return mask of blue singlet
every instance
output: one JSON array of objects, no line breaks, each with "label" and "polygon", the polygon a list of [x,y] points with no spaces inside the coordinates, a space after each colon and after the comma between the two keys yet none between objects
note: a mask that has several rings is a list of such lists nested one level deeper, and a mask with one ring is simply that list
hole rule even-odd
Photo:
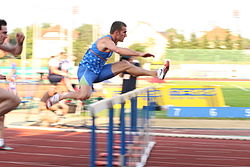
[{"label": "blue singlet", "polygon": [[87,85],[91,86],[94,84],[92,83],[100,82],[113,77],[114,75],[112,71],[112,64],[105,64],[107,59],[112,56],[113,51],[106,52],[98,50],[97,45],[98,40],[102,39],[103,38],[110,38],[112,39],[111,35],[106,35],[97,40],[96,42],[92,44],[92,46],[88,49],[79,65],[78,71],[77,76],[78,74],[78,79],[80,83],[80,85]]}]

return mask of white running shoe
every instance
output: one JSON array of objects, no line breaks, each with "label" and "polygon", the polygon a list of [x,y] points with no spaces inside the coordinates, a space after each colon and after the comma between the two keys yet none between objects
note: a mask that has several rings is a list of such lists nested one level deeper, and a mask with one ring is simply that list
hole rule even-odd
[{"label": "white running shoe", "polygon": [[59,102],[60,100],[60,95],[58,94],[56,94],[52,96],[46,101],[46,108],[48,109],[53,105]]},{"label": "white running shoe", "polygon": [[170,64],[170,60],[166,60],[166,61],[163,67],[157,70],[157,75],[159,79],[163,80],[164,79],[166,74],[169,70]]},{"label": "white running shoe", "polygon": [[8,150],[6,151],[10,150],[13,150],[14,148],[9,147],[5,145],[1,145],[3,146],[0,146],[0,150]]}]

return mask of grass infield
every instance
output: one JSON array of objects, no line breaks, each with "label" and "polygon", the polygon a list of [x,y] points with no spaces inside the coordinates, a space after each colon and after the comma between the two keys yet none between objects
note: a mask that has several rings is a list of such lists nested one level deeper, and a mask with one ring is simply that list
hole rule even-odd
[{"label": "grass infield", "polygon": [[194,80],[190,81],[170,81],[166,82],[169,84],[188,85],[220,85],[222,89],[226,106],[233,107],[250,107],[250,86],[249,82],[245,81],[197,81]]}]

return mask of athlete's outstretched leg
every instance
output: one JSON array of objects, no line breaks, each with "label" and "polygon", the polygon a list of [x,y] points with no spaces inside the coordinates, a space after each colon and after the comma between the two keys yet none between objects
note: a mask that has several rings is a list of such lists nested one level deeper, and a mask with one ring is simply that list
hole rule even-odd
[{"label": "athlete's outstretched leg", "polygon": [[140,67],[138,67],[132,64],[125,60],[118,62],[112,64],[112,70],[115,75],[119,75],[118,74],[123,72],[127,72],[135,76],[147,76],[158,77],[160,79],[164,79],[167,72],[168,72],[170,64],[169,60],[166,61],[163,67],[159,69],[156,71],[147,70]]}]

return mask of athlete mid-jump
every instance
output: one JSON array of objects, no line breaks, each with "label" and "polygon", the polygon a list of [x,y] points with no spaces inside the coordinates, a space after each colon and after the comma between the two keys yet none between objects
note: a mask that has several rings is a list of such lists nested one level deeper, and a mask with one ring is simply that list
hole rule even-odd
[{"label": "athlete mid-jump", "polygon": [[94,83],[100,82],[111,78],[123,72],[127,72],[135,76],[148,76],[157,77],[160,79],[164,79],[165,76],[169,69],[169,61],[166,61],[162,68],[155,71],[146,70],[140,67],[134,65],[125,60],[109,64],[105,64],[108,58],[111,57],[113,52],[115,52],[121,55],[141,57],[154,57],[154,55],[149,53],[145,53],[139,52],[126,48],[118,47],[117,44],[118,42],[122,42],[127,35],[127,28],[126,24],[120,21],[115,21],[112,25],[110,30],[110,34],[104,36],[100,38],[88,49],[79,65],[77,76],[79,81],[80,91],[70,92],[66,94],[56,94],[48,99],[46,103],[47,108],[49,108],[54,104],[63,99],[72,98],[70,99],[84,100],[89,99],[92,91],[93,82]]}]

